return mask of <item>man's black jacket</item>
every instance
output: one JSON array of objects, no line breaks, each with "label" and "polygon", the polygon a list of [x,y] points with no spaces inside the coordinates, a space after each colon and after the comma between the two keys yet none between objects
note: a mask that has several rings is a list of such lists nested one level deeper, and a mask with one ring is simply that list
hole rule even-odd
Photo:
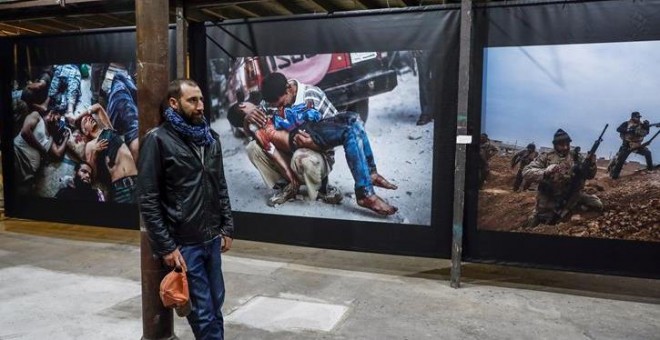
[{"label": "man's black jacket", "polygon": [[217,133],[210,131],[217,142],[205,147],[203,161],[200,154],[192,143],[174,130],[170,123],[166,122],[146,135],[140,142],[139,165],[139,207],[154,253],[160,257],[175,250],[177,246],[196,244],[213,239],[220,234],[232,237],[233,231],[233,222],[226,181],[224,175],[220,141]]}]

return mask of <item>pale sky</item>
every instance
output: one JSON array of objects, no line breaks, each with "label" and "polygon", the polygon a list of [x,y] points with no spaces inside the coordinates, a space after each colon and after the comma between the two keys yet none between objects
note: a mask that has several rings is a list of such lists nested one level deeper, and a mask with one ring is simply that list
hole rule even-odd
[{"label": "pale sky", "polygon": [[[632,111],[641,111],[642,120],[646,119],[653,123],[660,122],[660,41],[635,42],[487,48],[484,52],[484,71],[482,117],[482,129],[493,139],[525,145],[533,141],[539,146],[551,146],[552,136],[559,127],[568,132],[573,141],[572,145],[581,147],[584,152],[590,147],[606,123],[610,124],[597,155],[608,158],[616,152],[621,144],[616,128],[624,121],[628,120]],[[660,155],[660,135],[650,147],[654,155],[654,163],[658,163]],[[644,160],[641,156],[631,156],[629,160]],[[651,128],[650,138],[659,128]]]}]

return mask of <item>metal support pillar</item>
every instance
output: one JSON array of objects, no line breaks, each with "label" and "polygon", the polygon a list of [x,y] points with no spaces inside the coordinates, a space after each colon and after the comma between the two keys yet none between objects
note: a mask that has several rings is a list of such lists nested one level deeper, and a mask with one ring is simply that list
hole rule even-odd
[{"label": "metal support pillar", "polygon": [[453,224],[452,256],[452,263],[450,279],[450,285],[454,288],[459,288],[460,284],[463,232],[466,163],[466,156],[467,144],[472,143],[472,137],[467,135],[468,106],[471,70],[472,15],[472,0],[462,0],[461,7],[460,41],[459,48],[459,84],[457,118],[457,141],[455,157]]},{"label": "metal support pillar", "polygon": [[188,66],[188,24],[185,17],[183,2],[182,0],[178,0],[176,4],[176,72],[177,78],[185,78],[189,77],[188,69],[187,64]]},{"label": "metal support pillar", "polygon": [[[168,0],[143,0],[135,2],[136,14],[137,54],[137,76],[139,120],[139,135],[141,139],[148,130],[158,125],[161,121],[160,106],[167,91],[169,80],[169,65],[168,61],[169,47],[168,31],[169,17],[169,5]],[[140,224],[141,236],[141,260],[143,339],[148,340],[177,339],[173,331],[173,315],[172,310],[164,308],[158,294],[160,282],[167,272],[160,260],[154,258],[142,220]]]}]

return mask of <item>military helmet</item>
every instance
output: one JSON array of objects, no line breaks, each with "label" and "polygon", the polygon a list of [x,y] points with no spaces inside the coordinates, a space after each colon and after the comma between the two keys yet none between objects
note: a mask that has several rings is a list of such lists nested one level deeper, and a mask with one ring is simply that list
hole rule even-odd
[{"label": "military helmet", "polygon": [[554,135],[553,142],[553,144],[557,144],[565,142],[570,142],[572,141],[570,137],[562,128],[558,129]]},{"label": "military helmet", "polygon": [[631,118],[641,118],[641,116],[640,112],[636,111],[635,111],[631,113]]},{"label": "military helmet", "polygon": [[534,151],[535,151],[536,147],[534,143],[529,143],[531,144],[528,144],[526,148],[529,150]]}]

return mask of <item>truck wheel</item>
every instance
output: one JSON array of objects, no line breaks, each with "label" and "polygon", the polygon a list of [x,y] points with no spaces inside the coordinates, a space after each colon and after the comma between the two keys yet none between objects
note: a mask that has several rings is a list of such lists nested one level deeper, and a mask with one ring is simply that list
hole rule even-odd
[{"label": "truck wheel", "polygon": [[364,124],[365,123],[366,124],[369,112],[369,97],[358,102],[351,104],[347,107],[347,111],[350,111],[358,113]]}]

